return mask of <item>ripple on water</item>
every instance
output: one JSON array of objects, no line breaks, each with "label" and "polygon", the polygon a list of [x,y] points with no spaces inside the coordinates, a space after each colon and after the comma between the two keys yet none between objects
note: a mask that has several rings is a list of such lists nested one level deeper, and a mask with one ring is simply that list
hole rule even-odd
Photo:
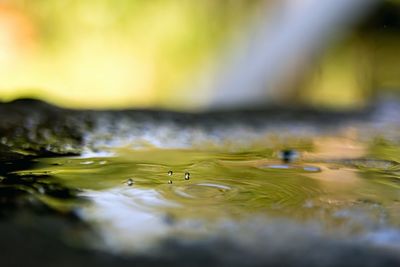
[{"label": "ripple on water", "polygon": [[226,185],[219,184],[213,183],[193,183],[195,184],[190,184],[182,186],[177,186],[173,188],[173,193],[180,197],[188,199],[199,199],[220,198],[227,198],[232,197],[233,194],[237,193],[237,190],[236,190],[230,186]]},{"label": "ripple on water", "polygon": [[281,164],[271,164],[269,165],[263,165],[259,168],[269,170],[267,169],[288,170],[297,171],[304,172],[302,171],[309,172],[320,172],[321,170],[319,167],[310,165],[301,166],[299,165]]},{"label": "ripple on water", "polygon": [[[71,188],[85,189],[84,192],[90,192],[91,207],[101,207],[96,214],[85,213],[91,221],[104,220],[104,232],[123,221],[133,220],[136,224],[138,213],[144,217],[137,225],[139,234],[144,233],[142,225],[146,224],[148,218],[152,219],[153,227],[165,227],[164,219],[167,214],[171,214],[175,221],[174,225],[180,225],[188,221],[202,221],[205,225],[219,219],[234,221],[260,215],[269,218],[288,218],[298,222],[315,221],[345,234],[368,224],[364,218],[371,218],[372,224],[380,226],[380,219],[386,225],[386,212],[389,220],[400,221],[398,215],[398,205],[391,205],[387,213],[385,209],[392,199],[398,199],[399,173],[396,162],[376,160],[348,160],[329,162],[305,162],[285,163],[272,158],[261,157],[258,152],[254,154],[220,154],[205,152],[169,151],[135,151],[122,157],[98,158],[59,158],[47,159],[37,163],[36,169],[20,171],[19,175],[30,176],[34,173],[48,171],[60,182]],[[122,218],[112,214],[105,220],[102,216],[107,212],[114,212],[119,197],[122,202],[118,215],[126,214]],[[136,243],[136,232],[128,234],[125,229],[119,238]],[[354,183],[343,183],[344,178],[348,180],[351,173],[357,178]],[[354,199],[370,199],[374,201],[358,204]],[[154,230],[149,228],[147,233],[142,235],[145,240]],[[165,202],[177,204],[173,207],[160,205]],[[185,180],[185,174],[190,172],[190,180]],[[46,190],[38,189],[39,193],[48,194]],[[127,229],[132,232],[130,222]],[[372,215],[366,217],[362,213]],[[154,206],[154,200],[159,204]],[[115,235],[111,230],[110,235]],[[226,157],[229,161],[223,161]],[[323,180],[320,176],[328,179]]]}]

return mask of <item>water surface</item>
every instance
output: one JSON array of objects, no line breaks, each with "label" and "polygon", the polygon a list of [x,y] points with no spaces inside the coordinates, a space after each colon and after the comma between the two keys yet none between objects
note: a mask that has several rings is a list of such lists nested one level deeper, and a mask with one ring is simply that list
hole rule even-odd
[{"label": "water surface", "polygon": [[[307,231],[329,239],[365,242],[372,245],[400,249],[400,166],[393,158],[400,147],[378,142],[363,144],[348,140],[346,156],[334,155],[329,159],[324,156],[327,151],[319,151],[317,146],[296,142],[298,158],[286,163],[280,158],[280,150],[268,149],[241,152],[189,149],[161,149],[157,148],[137,149],[124,148],[114,151],[113,156],[99,157],[68,157],[40,159],[34,170],[19,171],[18,175],[45,174],[53,176],[56,181],[66,187],[79,190],[80,198],[88,201],[65,200],[60,202],[38,190],[39,197],[57,209],[74,209],[100,232],[101,241],[90,245],[100,248],[125,253],[143,252],[169,238],[197,241],[226,235],[238,242],[258,243],[253,229],[272,230],[282,223],[292,225],[285,230],[297,228],[299,232]],[[328,147],[336,139],[330,138],[324,140]],[[185,180],[185,173],[190,173],[190,178]],[[361,156],[360,149],[366,154]]]}]

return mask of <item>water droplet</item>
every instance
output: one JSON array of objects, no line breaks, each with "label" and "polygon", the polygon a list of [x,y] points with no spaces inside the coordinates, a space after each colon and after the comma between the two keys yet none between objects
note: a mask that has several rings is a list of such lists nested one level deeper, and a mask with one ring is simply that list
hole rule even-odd
[{"label": "water droplet", "polygon": [[172,180],[170,180],[169,179],[168,184],[172,184]]},{"label": "water droplet", "polygon": [[185,174],[185,180],[189,180],[190,178],[190,174],[191,173],[187,172]]},{"label": "water droplet", "polygon": [[173,175],[173,171],[171,170],[169,171],[168,172],[168,176],[172,176]]},{"label": "water droplet", "polygon": [[280,152],[280,157],[284,163],[289,163],[294,161],[298,156],[298,152],[294,150],[290,149],[285,149]]},{"label": "water droplet", "polygon": [[127,183],[128,186],[132,186],[134,182],[133,179],[129,178],[126,183]]}]

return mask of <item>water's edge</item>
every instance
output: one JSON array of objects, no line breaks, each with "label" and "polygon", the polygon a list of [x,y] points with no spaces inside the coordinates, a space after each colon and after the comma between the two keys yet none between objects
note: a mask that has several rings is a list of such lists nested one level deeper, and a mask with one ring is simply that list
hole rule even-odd
[{"label": "water's edge", "polygon": [[[65,110],[34,100],[20,100],[10,103],[0,104],[0,236],[0,249],[4,253],[6,266],[25,265],[32,261],[41,262],[43,266],[53,266],[60,261],[65,265],[85,266],[90,265],[107,266],[111,263],[120,266],[128,266],[137,263],[143,266],[171,265],[176,266],[202,266],[206,265],[217,266],[395,266],[400,264],[400,258],[396,250],[384,249],[355,242],[331,240],[324,236],[314,235],[294,226],[282,227],[280,221],[267,228],[254,229],[258,241],[247,247],[224,236],[189,243],[183,240],[171,238],[164,240],[150,255],[144,254],[118,256],[114,254],[80,247],[81,240],[96,238],[96,234],[87,223],[81,220],[74,210],[55,208],[35,196],[36,191],[59,200],[83,201],[80,190],[60,183],[58,179],[50,173],[29,173],[23,176],[17,175],[18,171],[34,169],[42,158],[73,156],[87,157],[110,152],[110,147],[129,147],[135,149],[186,149],[190,148],[219,150],[228,147],[229,151],[245,151],[265,144],[265,138],[273,138],[284,147],[286,140],[291,140],[292,136],[305,139],[326,134],[348,134],[347,129],[357,129],[359,139],[381,138],[398,143],[400,139],[398,119],[396,115],[400,105],[391,102],[364,112],[339,113],[307,110],[275,109],[261,111],[219,112],[203,114],[188,114],[159,111],[89,111]],[[294,232],[277,236],[276,231],[281,233],[290,229]],[[271,248],[269,241],[274,239],[277,243]],[[69,240],[68,236],[77,236],[79,240]]]}]

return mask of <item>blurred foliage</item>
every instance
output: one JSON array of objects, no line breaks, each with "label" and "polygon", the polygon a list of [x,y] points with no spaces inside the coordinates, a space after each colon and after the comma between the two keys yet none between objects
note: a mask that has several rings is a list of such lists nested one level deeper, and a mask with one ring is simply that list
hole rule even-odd
[{"label": "blurred foliage", "polygon": [[[278,6],[283,3],[273,0],[226,0],[222,1],[210,0],[197,1],[187,0],[118,0],[53,1],[7,0],[0,2],[0,100],[9,100],[21,97],[37,97],[63,106],[96,108],[151,107],[162,107],[174,109],[196,109],[201,101],[206,101],[209,91],[199,91],[195,83],[208,82],[200,74],[213,72],[216,66],[223,58],[224,50],[235,46],[257,20],[265,19],[263,9],[275,4]],[[396,89],[400,87],[399,58],[395,56],[400,50],[399,20],[400,0],[389,0],[382,3],[355,31],[349,30],[348,36],[338,43],[333,44],[321,58],[316,58],[301,70],[298,79],[291,83],[287,98],[289,102],[332,107],[362,107],[375,94],[377,89]],[[276,89],[277,94],[283,91]]]},{"label": "blurred foliage", "polygon": [[[144,106],[158,104],[171,100],[192,77],[193,73],[209,64],[212,53],[217,53],[218,49],[227,37],[234,35],[238,25],[243,24],[263,1],[247,1],[243,0],[227,1],[192,1],[188,0],[178,1],[111,0],[61,1],[44,0],[40,1],[16,0],[0,5],[0,12],[11,16],[24,18],[24,22],[12,30],[11,34],[23,34],[29,27],[33,33],[16,42],[25,44],[21,48],[8,52],[17,56],[0,63],[0,88],[3,99],[13,98],[19,95],[31,94],[69,106],[128,106],[135,105]],[[29,42],[33,48],[27,52]]]}]

